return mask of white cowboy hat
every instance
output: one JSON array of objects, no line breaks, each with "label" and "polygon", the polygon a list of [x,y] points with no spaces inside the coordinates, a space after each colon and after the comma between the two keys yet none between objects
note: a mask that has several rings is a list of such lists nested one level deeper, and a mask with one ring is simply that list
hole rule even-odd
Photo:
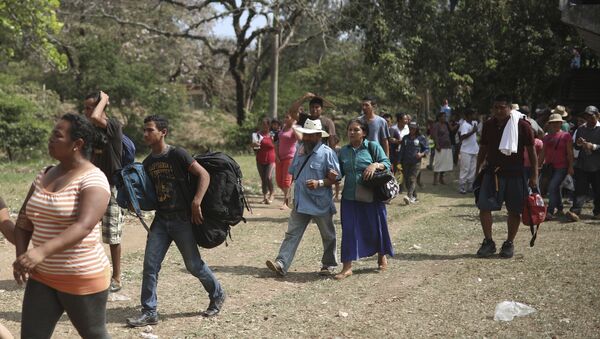
[{"label": "white cowboy hat", "polygon": [[555,122],[563,122],[563,120],[561,114],[555,113],[553,114],[551,114],[549,118],[548,123]]},{"label": "white cowboy hat", "polygon": [[297,131],[303,134],[309,134],[322,133],[322,137],[328,137],[329,135],[328,133],[322,130],[322,125],[320,120],[315,120],[307,119],[304,124],[304,127],[300,127],[299,125],[295,125],[294,128]]}]

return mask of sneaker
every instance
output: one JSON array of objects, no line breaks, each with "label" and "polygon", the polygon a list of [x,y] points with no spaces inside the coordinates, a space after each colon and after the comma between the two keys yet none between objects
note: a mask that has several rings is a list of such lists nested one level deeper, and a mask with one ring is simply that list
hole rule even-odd
[{"label": "sneaker", "polygon": [[500,253],[500,257],[505,258],[512,258],[514,253],[514,245],[512,241],[506,240],[503,244]]},{"label": "sneaker", "polygon": [[212,317],[213,317],[219,314],[221,310],[226,299],[226,295],[223,291],[223,294],[219,297],[215,299],[210,301],[209,305],[206,311],[202,312],[202,316],[207,318]]},{"label": "sneaker", "polygon": [[121,283],[117,281],[113,278],[111,278],[111,284],[110,282],[109,292],[114,293],[119,291],[123,288],[122,287]]},{"label": "sneaker", "polygon": [[551,221],[555,220],[555,216],[553,214],[547,213],[545,218],[544,221]]},{"label": "sneaker", "polygon": [[131,327],[144,327],[148,325],[156,325],[158,322],[158,315],[151,315],[151,314],[147,312],[143,312],[139,317],[135,317],[129,318],[126,319],[126,323]]},{"label": "sneaker", "polygon": [[283,269],[283,265],[278,261],[277,260],[275,261],[267,260],[266,262],[266,266],[271,270],[280,276],[285,276],[285,273]]},{"label": "sneaker", "polygon": [[566,213],[565,211],[565,216],[571,221],[575,222],[580,220],[579,216],[575,213],[571,211],[567,211]]},{"label": "sneaker", "polygon": [[405,205],[409,205],[411,201],[411,198],[407,197],[409,196],[405,196],[404,195],[403,200],[405,204]]},{"label": "sneaker", "polygon": [[461,194],[466,194],[467,193],[466,190],[462,189],[460,189],[459,192]]},{"label": "sneaker", "polygon": [[419,201],[416,197],[412,197],[411,199],[410,197],[410,203],[413,204],[418,203]]},{"label": "sneaker", "polygon": [[477,252],[477,256],[481,258],[486,257],[488,257],[494,254],[495,254],[496,250],[495,242],[491,239],[484,239],[484,240],[481,246]]},{"label": "sneaker", "polygon": [[334,274],[334,270],[335,268],[331,266],[332,267],[322,266],[318,274],[321,276],[330,276]]}]

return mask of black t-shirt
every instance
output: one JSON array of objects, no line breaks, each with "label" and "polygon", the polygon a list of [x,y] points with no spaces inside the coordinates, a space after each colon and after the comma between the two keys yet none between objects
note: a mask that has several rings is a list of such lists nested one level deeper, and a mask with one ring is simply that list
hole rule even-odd
[{"label": "black t-shirt", "polygon": [[114,172],[122,167],[121,161],[122,155],[122,138],[123,140],[122,126],[116,119],[108,117],[106,129],[97,127],[98,131],[103,136],[103,141],[99,147],[93,149],[92,159],[92,163],[100,169],[107,177],[110,185],[114,186],[113,177]]},{"label": "black t-shirt", "polygon": [[189,211],[191,207],[191,203],[185,195],[189,194],[186,190],[192,191],[192,195],[196,190],[187,186],[189,184],[188,179],[188,171],[190,167],[195,161],[187,151],[178,147],[168,146],[169,148],[167,152],[161,155],[155,155],[151,154],[146,157],[143,162],[144,168],[154,185],[158,201],[158,211],[168,212],[185,211]]}]

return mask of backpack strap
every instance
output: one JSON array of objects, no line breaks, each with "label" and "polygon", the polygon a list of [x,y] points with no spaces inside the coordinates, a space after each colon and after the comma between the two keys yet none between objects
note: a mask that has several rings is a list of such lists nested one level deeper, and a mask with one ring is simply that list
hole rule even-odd
[{"label": "backpack strap", "polygon": [[[541,224],[535,225],[533,225],[533,221],[531,225],[530,224],[530,229],[532,236],[532,237],[529,244],[530,244],[530,247],[533,247],[535,243],[536,237],[537,239],[537,235],[540,225]],[[530,208],[529,207],[530,219],[532,222],[533,220],[533,214],[532,209]],[[532,193],[536,193],[540,194],[539,188],[537,186],[532,192]]]},{"label": "backpack strap", "polygon": [[[191,219],[191,204],[194,198],[195,186],[193,189],[190,185],[190,181],[191,183],[189,172],[183,172],[181,168],[179,163],[174,160],[176,159],[172,156],[173,152],[176,148],[176,146],[170,146],[173,148],[169,151],[168,158],[172,163],[176,181],[180,188],[184,198],[187,204],[185,209],[188,211]],[[200,178],[197,179],[200,180]]]},{"label": "backpack strap", "polygon": [[294,181],[296,181],[296,180],[301,173],[308,161],[313,154],[313,152],[311,152],[306,158],[302,165],[301,165],[300,169],[294,177]]},{"label": "backpack strap", "polygon": [[367,148],[372,159],[372,162],[375,162],[376,160],[376,156],[375,156],[377,152],[376,151],[376,146],[373,141],[369,141],[368,139],[367,144],[368,142]]}]

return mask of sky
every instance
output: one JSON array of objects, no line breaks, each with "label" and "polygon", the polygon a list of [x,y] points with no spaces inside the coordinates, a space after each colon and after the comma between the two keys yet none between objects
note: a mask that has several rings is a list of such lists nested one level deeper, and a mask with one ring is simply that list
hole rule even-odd
[{"label": "sky", "polygon": [[[219,37],[233,38],[235,36],[232,25],[232,21],[231,17],[226,17],[216,22],[212,32]],[[263,27],[267,24],[266,19],[262,16],[257,16],[252,20],[251,27],[248,33],[259,27]],[[218,13],[224,9],[220,6],[214,5]],[[241,23],[245,21],[245,17],[242,17]]]}]

